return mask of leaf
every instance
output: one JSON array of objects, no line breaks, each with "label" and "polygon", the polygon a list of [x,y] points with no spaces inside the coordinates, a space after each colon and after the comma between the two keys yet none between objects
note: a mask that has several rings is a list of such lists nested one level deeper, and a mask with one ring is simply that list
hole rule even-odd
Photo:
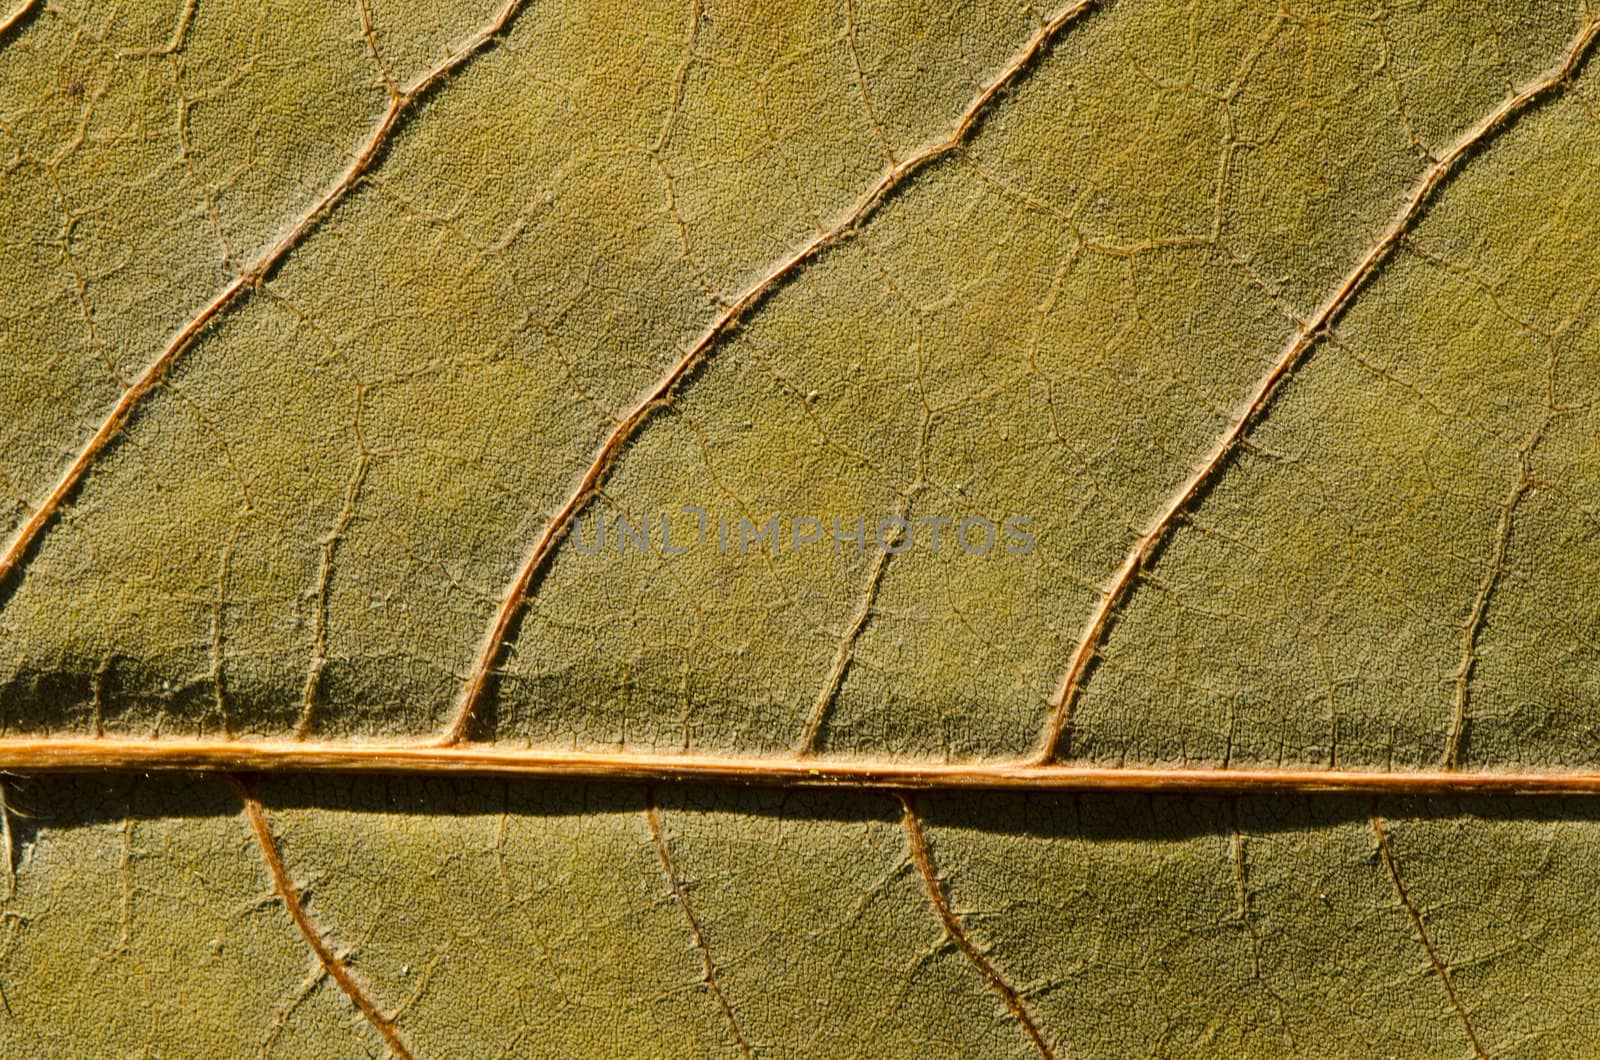
[{"label": "leaf", "polygon": [[90,3],[24,0],[0,19],[0,732],[5,850],[0,1053],[22,1055],[976,1056],[1587,1053],[1595,1044],[1595,705],[1600,699],[1600,208],[1590,180],[1600,155],[1599,10],[1588,0],[1507,9],[1481,0],[1356,6],[1177,3],[678,5]]}]

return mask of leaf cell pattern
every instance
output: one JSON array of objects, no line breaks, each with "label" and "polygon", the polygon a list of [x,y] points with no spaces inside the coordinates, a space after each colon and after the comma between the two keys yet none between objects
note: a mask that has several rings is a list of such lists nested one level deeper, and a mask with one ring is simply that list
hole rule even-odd
[{"label": "leaf cell pattern", "polygon": [[[0,19],[0,764],[29,775],[6,782],[0,1052],[34,1055],[1042,1055],[1584,1052],[1600,1035],[1584,967],[1594,960],[1592,810],[1600,697],[1600,264],[1598,8],[1564,3],[1080,0],[1058,7],[972,2],[324,4],[23,0]],[[967,528],[1021,519],[1032,548],[968,549]]]}]

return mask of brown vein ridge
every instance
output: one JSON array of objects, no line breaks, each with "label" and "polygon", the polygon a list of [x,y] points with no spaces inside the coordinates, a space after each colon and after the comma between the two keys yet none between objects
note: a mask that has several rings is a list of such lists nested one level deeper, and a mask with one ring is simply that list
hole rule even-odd
[{"label": "brown vein ridge", "polygon": [[1446,965],[1440,960],[1427,931],[1421,912],[1412,900],[1400,874],[1399,868],[1381,818],[1374,807],[1370,819],[1380,854],[1397,893],[1399,901],[1411,918],[1419,941],[1433,969],[1440,979],[1452,1006],[1463,1025],[1476,1057],[1484,1059],[1488,1056],[1480,1041],[1465,1007],[1453,983]]},{"label": "brown vein ridge", "polygon": [[285,774],[344,773],[477,775],[552,779],[903,790],[918,789],[997,789],[1222,794],[1342,793],[1496,795],[1600,795],[1600,772],[1560,771],[1359,770],[1303,768],[1125,767],[1049,764],[1020,759],[944,763],[865,759],[574,751],[499,747],[482,744],[442,747],[434,743],[165,738],[102,738],[86,737],[0,737],[0,772],[59,773],[182,771]]},{"label": "brown vein ridge", "polygon": [[404,1060],[412,1060],[412,1054],[390,1019],[383,1014],[356,981],[345,965],[329,947],[303,909],[298,891],[289,876],[260,802],[246,786],[236,783],[248,818],[278,893],[291,917],[322,966],[379,1032],[393,1053]]},{"label": "brown vein ridge", "polygon": [[1217,474],[1248,430],[1258,421],[1280,384],[1331,326],[1391,254],[1437,193],[1467,158],[1537,102],[1568,84],[1600,36],[1600,20],[1587,24],[1569,46],[1564,60],[1555,68],[1502,103],[1479,121],[1446,153],[1428,169],[1407,198],[1406,204],[1360,261],[1298,331],[1270,370],[1261,378],[1219,438],[1178,489],[1158,511],[1149,529],[1138,538],[1100,595],[1054,696],[1035,757],[1041,762],[1052,761],[1063,755],[1074,702],[1106,631],[1111,614],[1130,593],[1143,566],[1193,500]]},{"label": "brown vein ridge", "polygon": [[1469,613],[1462,629],[1461,658],[1457,670],[1452,698],[1451,717],[1441,764],[1446,769],[1458,767],[1465,738],[1472,695],[1472,679],[1478,663],[1477,644],[1486,622],[1490,603],[1504,574],[1517,507],[1532,486],[1531,455],[1544,429],[1542,425],[1529,436],[1519,453],[1517,472],[1510,489],[1500,503],[1493,545]]},{"label": "brown vein ridge", "polygon": [[[869,572],[859,606],[838,641],[826,681],[815,700],[798,746],[799,755],[810,755],[816,751],[823,729],[834,707],[853,659],[855,648],[863,631],[875,613],[875,603],[893,553],[886,548],[878,550]],[[912,496],[917,493],[915,488],[903,498],[894,516],[904,521],[909,515]]]},{"label": "brown vein ridge", "polygon": [[1022,1030],[1045,1060],[1054,1060],[1056,1055],[1032,1016],[1019,992],[1012,986],[970,938],[960,917],[951,907],[912,800],[902,795],[899,800],[902,808],[902,822],[910,851],[911,860],[921,879],[930,901],[947,935],[1002,999]]},{"label": "brown vein ridge", "polygon": [[23,2],[7,15],[0,18],[0,38],[32,13],[33,9],[38,6],[40,0],[23,0]]},{"label": "brown vein ridge", "polygon": [[437,740],[444,747],[464,741],[532,584],[550,560],[556,544],[595,494],[622,450],[649,417],[704,358],[721,337],[729,332],[757,305],[828,248],[851,237],[879,206],[912,175],[961,148],[993,102],[1018,80],[1050,43],[1074,20],[1096,6],[1097,0],[1078,0],[1041,24],[1029,41],[963,111],[946,138],[926,145],[888,169],[840,220],[783,259],[732,300],[633,409],[621,418],[599,449],[574,490],[546,524],[503,597],[458,697],[455,714]]},{"label": "brown vein ridge", "polygon": [[357,150],[350,163],[307,211],[300,215],[283,234],[205,304],[170,340],[160,354],[128,385],[110,411],[49,492],[0,552],[0,607],[4,607],[5,591],[29,552],[73,494],[98,456],[109,447],[147,396],[160,386],[174,365],[215,319],[237,302],[279,264],[369,172],[403,119],[431,89],[494,41],[502,34],[525,0],[508,0],[495,19],[478,31],[454,53],[402,89],[390,88],[390,101],[377,125]]},{"label": "brown vein ridge", "polygon": [[698,918],[688,900],[667,843],[653,791],[646,791],[646,816],[651,837],[670,891],[688,926],[694,947],[701,960],[704,980],[720,1009],[742,1055],[751,1058],[754,1054],[744,1035],[719,982],[715,967]]}]

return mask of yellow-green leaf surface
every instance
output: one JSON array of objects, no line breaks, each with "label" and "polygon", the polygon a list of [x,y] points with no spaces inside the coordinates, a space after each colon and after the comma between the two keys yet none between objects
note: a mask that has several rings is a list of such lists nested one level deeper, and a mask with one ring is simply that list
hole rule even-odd
[{"label": "yellow-green leaf surface", "polygon": [[1593,0],[938,2],[931,0],[441,3],[25,0],[0,15],[0,765],[5,765],[0,1055],[21,1057],[1563,1055],[1600,1049],[1600,802],[1472,791],[1600,787],[1600,12]]}]

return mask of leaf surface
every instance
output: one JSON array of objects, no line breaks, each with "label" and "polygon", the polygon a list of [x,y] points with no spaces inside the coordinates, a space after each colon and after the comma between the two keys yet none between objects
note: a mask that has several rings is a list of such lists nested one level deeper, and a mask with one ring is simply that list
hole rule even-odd
[{"label": "leaf surface", "polygon": [[[1582,797],[1470,794],[1595,788],[1594,710],[1600,698],[1600,203],[1590,185],[1600,157],[1599,11],[1591,3],[1235,4],[712,4],[103,5],[50,0],[0,17],[0,763],[33,774],[7,783],[1,1051],[29,1055],[993,1055],[1578,1053],[1595,1042],[1594,806]],[[1187,785],[1213,794],[1113,794],[1045,789]]]}]

